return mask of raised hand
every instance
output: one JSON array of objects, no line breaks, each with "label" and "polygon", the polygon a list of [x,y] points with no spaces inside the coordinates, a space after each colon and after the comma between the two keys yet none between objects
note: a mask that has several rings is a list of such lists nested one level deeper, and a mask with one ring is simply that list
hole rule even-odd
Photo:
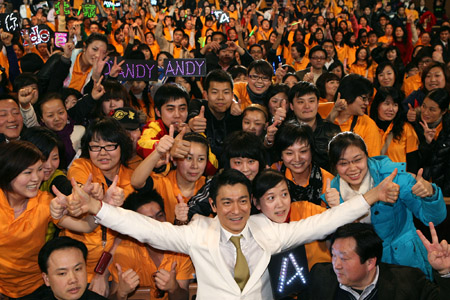
[{"label": "raised hand", "polygon": [[184,223],[188,221],[188,214],[189,208],[187,204],[185,202],[180,194],[177,195],[177,200],[178,202],[176,206],[175,207],[175,219],[182,223]]},{"label": "raised hand", "polygon": [[78,185],[74,178],[72,176],[71,180],[72,188],[72,194],[68,199],[68,211],[71,216],[77,217],[89,211],[89,205],[91,200],[89,194],[87,193],[80,187]]},{"label": "raised hand", "polygon": [[439,244],[439,240],[433,223],[431,221],[429,224],[432,240],[431,244],[428,240],[422,233],[419,229],[416,231],[423,244],[427,250],[428,254],[428,260],[433,269],[434,269],[442,275],[450,274],[450,247],[447,241],[443,239]]},{"label": "raised hand", "polygon": [[236,103],[236,100],[233,99],[230,109],[230,113],[235,116],[239,116],[241,115],[243,111],[241,107],[242,107],[242,102],[240,98]]},{"label": "raised hand", "polygon": [[423,127],[424,132],[424,136],[426,140],[426,141],[429,145],[433,140],[436,134],[436,130],[435,128],[431,129],[429,127],[427,123],[427,122],[422,119],[422,121],[418,123]]},{"label": "raised hand", "polygon": [[37,101],[38,96],[38,92],[37,88],[31,86],[27,86],[22,88],[18,91],[18,98],[20,106],[25,109],[29,108],[32,103],[36,101]]},{"label": "raised hand", "polygon": [[100,183],[96,183],[92,182],[92,178],[93,178],[92,174],[90,174],[85,184],[83,185],[82,189],[88,194],[95,199],[100,201],[103,200],[104,196],[104,192],[103,187]]},{"label": "raised hand", "polygon": [[103,77],[103,75],[97,80],[94,79],[94,84],[93,88],[91,92],[91,95],[94,100],[98,100],[105,94],[105,90],[102,84]]},{"label": "raised hand", "polygon": [[310,72],[306,73],[303,78],[303,81],[308,81],[306,82],[314,83],[314,75],[313,68],[311,65],[310,70]]},{"label": "raised hand", "polygon": [[165,157],[168,153],[174,144],[174,137],[173,139],[174,133],[174,126],[172,125],[170,125],[169,130],[169,135],[166,135],[161,138],[155,150],[159,153],[160,157]]},{"label": "raised hand", "polygon": [[389,203],[394,203],[397,201],[399,193],[400,187],[399,185],[393,182],[394,178],[397,176],[398,170],[396,167],[395,170],[378,185],[375,189],[377,189],[378,195],[378,200],[381,201]]},{"label": "raised hand", "polygon": [[330,207],[338,206],[340,203],[340,195],[336,188],[331,188],[331,181],[328,177],[327,180],[325,195],[325,198],[327,202]]},{"label": "raised hand", "polygon": [[205,111],[205,107],[203,105],[200,110],[200,113],[189,121],[189,125],[190,129],[194,132],[200,133],[204,133],[206,130],[207,124],[207,120],[204,115]]},{"label": "raised hand", "polygon": [[183,138],[186,132],[187,128],[183,127],[182,131],[178,133],[174,140],[174,143],[170,150],[170,154],[172,158],[184,158],[188,155],[190,150],[191,144],[189,141],[183,140]]},{"label": "raised hand", "polygon": [[420,168],[418,172],[416,178],[416,183],[412,188],[412,193],[417,196],[422,198],[429,197],[433,195],[433,187],[431,183],[426,180],[422,177],[423,172],[423,168]]},{"label": "raised hand", "polygon": [[117,186],[118,181],[119,177],[120,176],[116,175],[113,182],[112,183],[108,188],[108,189],[105,194],[104,201],[105,202],[114,206],[122,206],[124,201],[125,201],[125,197],[124,190],[121,188]]},{"label": "raised hand", "polygon": [[281,122],[279,120],[275,120],[275,122],[267,128],[265,139],[268,145],[272,145],[274,141],[276,132],[278,131],[278,126]]},{"label": "raised hand", "polygon": [[414,109],[410,103],[408,103],[408,105],[409,109],[407,113],[407,117],[408,121],[412,123],[416,121],[417,117],[417,113],[415,109]]},{"label": "raised hand", "polygon": [[284,76],[286,75],[287,71],[286,69],[282,67],[284,65],[281,63],[279,63],[277,68],[275,74],[277,81],[277,83],[281,83]]},{"label": "raised hand", "polygon": [[280,107],[277,108],[275,112],[274,119],[275,120],[280,122],[281,124],[285,119],[287,114],[286,107],[286,101],[287,100],[283,99],[280,104]]},{"label": "raised hand", "polygon": [[177,289],[179,288],[178,282],[176,280],[176,267],[177,263],[173,261],[170,272],[166,270],[162,269],[158,270],[155,275],[155,281],[156,285],[160,290],[164,291],[168,291],[169,293],[173,292]]},{"label": "raised hand", "polygon": [[60,219],[64,216],[68,214],[68,210],[67,209],[68,205],[68,201],[67,196],[63,194],[57,189],[55,185],[53,185],[52,188],[53,193],[57,196],[55,198],[51,200],[50,205],[50,212],[53,219]]},{"label": "raised hand", "polygon": [[131,268],[124,272],[123,272],[121,267],[117,262],[115,265],[118,272],[118,281],[119,279],[117,294],[121,297],[125,297],[129,294],[134,291],[139,284],[140,280],[139,275],[132,269]]},{"label": "raised hand", "polygon": [[122,70],[122,66],[125,62],[125,60],[123,60],[119,63],[117,63],[117,57],[114,58],[114,63],[109,74],[109,76],[114,78],[118,76]]},{"label": "raised hand", "polygon": [[92,70],[92,76],[91,76],[94,81],[98,81],[102,75],[103,70],[106,63],[109,59],[109,56],[104,57],[106,53],[103,52],[98,55],[97,59],[94,60],[94,62]]}]

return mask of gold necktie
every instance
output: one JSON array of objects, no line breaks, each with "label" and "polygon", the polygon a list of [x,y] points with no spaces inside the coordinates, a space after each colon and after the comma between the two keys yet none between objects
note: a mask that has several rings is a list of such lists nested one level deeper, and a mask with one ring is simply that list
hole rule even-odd
[{"label": "gold necktie", "polygon": [[240,242],[242,235],[238,236],[231,236],[230,240],[236,248],[236,262],[234,272],[234,278],[237,283],[242,291],[244,288],[250,276],[250,274],[248,264],[246,259],[241,249]]}]

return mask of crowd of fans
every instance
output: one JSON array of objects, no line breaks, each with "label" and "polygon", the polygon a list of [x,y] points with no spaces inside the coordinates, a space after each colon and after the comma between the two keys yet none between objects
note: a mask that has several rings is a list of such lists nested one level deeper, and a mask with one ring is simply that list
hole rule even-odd
[{"label": "crowd of fans", "polygon": [[[262,213],[276,223],[296,221],[318,214],[376,186],[397,168],[400,193],[396,204],[376,203],[359,222],[371,223],[383,241],[383,262],[420,268],[429,279],[433,277],[426,251],[415,231],[413,216],[423,223],[440,223],[447,217],[444,196],[450,196],[450,101],[448,81],[450,70],[450,24],[445,13],[445,1],[435,0],[432,6],[426,6],[425,1],[269,0],[182,1],[164,0],[93,1],[97,9],[93,18],[83,14],[83,1],[11,1],[1,3],[0,13],[18,12],[21,28],[13,32],[1,30],[0,75],[0,234],[0,294],[12,298],[42,295],[47,292],[38,265],[38,252],[47,240],[62,234],[83,242],[87,248],[87,278],[89,289],[112,299],[123,299],[139,285],[151,287],[152,298],[187,299],[188,288],[195,271],[187,255],[158,250],[99,225],[92,232],[89,222],[82,228],[69,219],[55,220],[50,213],[50,201],[62,195],[71,196],[74,185],[78,185],[92,197],[110,203],[119,203],[125,198],[124,207],[158,220],[185,226],[195,214],[215,215],[209,201],[210,177],[223,169],[240,170],[253,183],[253,213]],[[156,61],[158,69],[158,81],[119,81],[123,59]],[[203,77],[167,77],[164,68],[165,59],[205,58],[207,75]],[[324,240],[305,245],[310,269],[316,262],[330,262],[331,257]],[[48,30],[52,37],[48,42],[33,44],[29,34],[34,26]],[[113,255],[105,273],[98,272],[97,264],[106,251]],[[67,42],[59,47],[54,44],[54,32],[67,32]],[[109,73],[105,76],[105,65],[110,62]]]}]

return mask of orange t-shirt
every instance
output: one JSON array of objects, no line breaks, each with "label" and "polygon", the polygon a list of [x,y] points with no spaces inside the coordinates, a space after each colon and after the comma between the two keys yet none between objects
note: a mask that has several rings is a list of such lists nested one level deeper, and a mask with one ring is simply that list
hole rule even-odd
[{"label": "orange t-shirt", "polygon": [[177,262],[176,269],[176,280],[187,280],[192,279],[195,271],[189,256],[184,254],[166,251],[158,268],[151,258],[147,249],[147,246],[132,239],[125,239],[118,246],[113,257],[113,260],[109,268],[111,274],[114,282],[118,283],[118,273],[115,265],[116,263],[120,264],[123,272],[129,269],[133,269],[139,276],[139,280],[140,286],[150,287],[150,299],[161,299],[165,300],[169,299],[167,292],[163,298],[154,298],[154,294],[151,292],[156,288],[153,274],[158,270],[163,269],[170,272],[172,267],[173,262]]},{"label": "orange t-shirt", "polygon": [[[104,250],[109,251],[113,244],[114,240],[118,233],[106,228],[106,243],[104,249],[102,243],[102,227],[98,226],[92,233],[79,233],[68,230],[64,230],[63,235],[71,237],[84,243],[88,249],[89,253],[87,260],[88,283],[90,282],[95,273],[94,272],[95,267],[100,257]],[[107,191],[108,187],[104,176],[100,169],[95,166],[89,159],[83,158],[79,158],[74,161],[68,172],[67,178],[74,178],[78,182],[84,184],[89,176],[89,174],[93,174],[92,182],[101,184],[105,192]],[[135,190],[131,185],[131,176],[134,170],[121,166],[118,174],[119,178],[117,186],[123,189],[126,197]]]},{"label": "orange t-shirt", "polygon": [[[413,127],[409,122],[405,122],[400,140],[397,140],[393,138],[387,150],[386,155],[394,162],[406,162],[406,154],[418,150],[419,145],[419,141],[416,133]],[[382,144],[384,145],[386,141],[387,135],[391,132],[393,127],[393,123],[392,122],[384,133],[382,129],[379,129],[380,133],[382,136]]]},{"label": "orange t-shirt", "polygon": [[[331,256],[327,246],[324,241],[315,241],[304,245],[307,257],[309,270],[317,263],[331,262]],[[297,221],[302,220],[314,215],[324,212],[327,209],[307,201],[298,201],[291,203],[290,217],[290,221]]]},{"label": "orange t-shirt", "polygon": [[72,72],[72,75],[70,83],[68,87],[73,88],[79,91],[81,91],[85,84],[87,78],[92,68],[91,66],[86,72],[81,71],[81,66],[79,61],[83,52],[77,56]]},{"label": "orange t-shirt", "polygon": [[247,91],[247,82],[238,82],[234,84],[233,92],[238,98],[241,102],[241,109],[243,110],[247,107],[252,104],[250,97]]},{"label": "orange t-shirt", "polygon": [[42,278],[40,269],[38,265],[38,254],[41,248],[45,243],[45,237],[47,230],[48,224],[52,219],[50,215],[49,205],[53,197],[50,193],[39,191],[36,197],[29,199],[26,209],[18,218],[14,218],[14,210],[10,206],[4,192],[0,190],[0,256],[0,293],[12,298],[18,298],[30,294],[44,283]]},{"label": "orange t-shirt", "polygon": [[[154,187],[164,200],[164,209],[166,216],[167,221],[173,224],[175,219],[175,206],[178,204],[177,195],[181,195],[186,204],[191,197],[187,198],[183,196],[177,183],[176,174],[176,170],[172,170],[166,176],[162,176],[158,174],[151,174],[153,181]],[[198,191],[205,183],[205,177],[201,176],[195,183],[194,196]]]}]

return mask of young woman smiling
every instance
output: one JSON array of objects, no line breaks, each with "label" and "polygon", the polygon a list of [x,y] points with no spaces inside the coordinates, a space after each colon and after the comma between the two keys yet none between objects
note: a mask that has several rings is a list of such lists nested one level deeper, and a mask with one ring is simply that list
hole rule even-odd
[{"label": "young woman smiling", "polygon": [[334,207],[356,195],[365,193],[382,182],[387,177],[398,172],[393,182],[399,185],[399,192],[397,200],[394,204],[376,203],[369,209],[367,215],[361,218],[360,222],[372,223],[377,233],[383,241],[383,251],[382,262],[410,266],[419,268],[426,274],[428,278],[432,278],[432,270],[427,259],[427,252],[416,233],[413,221],[413,215],[425,224],[432,222],[439,225],[446,217],[446,209],[441,190],[436,184],[432,184],[422,178],[422,169],[418,173],[416,177],[405,171],[405,164],[392,162],[387,156],[381,156],[369,158],[364,140],[356,134],[351,132],[343,132],[334,137],[329,146],[329,152],[330,164],[337,174],[326,189],[322,198],[330,207]]}]

